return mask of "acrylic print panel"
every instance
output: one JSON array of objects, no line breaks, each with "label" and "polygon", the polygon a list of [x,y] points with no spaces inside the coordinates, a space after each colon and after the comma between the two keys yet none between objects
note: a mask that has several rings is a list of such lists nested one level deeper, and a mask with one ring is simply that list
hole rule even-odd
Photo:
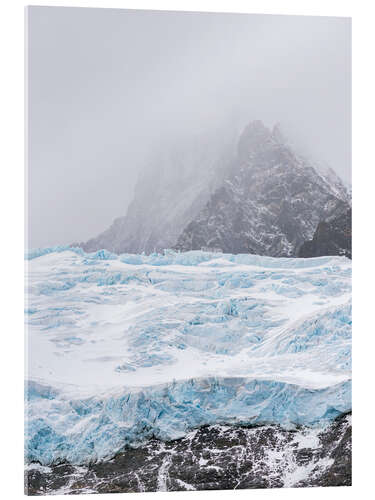
[{"label": "acrylic print panel", "polygon": [[26,306],[27,350],[26,371],[25,482],[28,495],[351,485],[351,300],[350,19],[338,18],[32,7],[27,12],[28,201],[26,267]]}]

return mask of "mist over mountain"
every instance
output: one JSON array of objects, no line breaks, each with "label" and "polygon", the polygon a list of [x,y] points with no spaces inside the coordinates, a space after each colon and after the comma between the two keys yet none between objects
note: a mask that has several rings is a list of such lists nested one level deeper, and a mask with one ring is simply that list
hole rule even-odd
[{"label": "mist over mountain", "polygon": [[136,186],[134,197],[125,216],[117,218],[109,228],[98,236],[80,244],[86,251],[95,251],[104,248],[115,253],[150,253],[170,248],[183,251],[207,249],[233,253],[245,253],[274,256],[297,256],[301,245],[312,238],[319,223],[339,210],[344,211],[349,208],[350,196],[344,184],[335,172],[325,164],[302,154],[285,135],[279,124],[269,129],[258,119],[247,124],[238,141],[224,133],[187,140],[180,145],[164,150],[141,175]]},{"label": "mist over mountain", "polygon": [[201,211],[214,191],[219,187],[230,170],[233,161],[234,137],[223,131],[216,130],[214,134],[207,134],[202,137],[194,136],[186,138],[183,142],[178,142],[159,152],[153,160],[148,163],[139,178],[135,188],[134,196],[125,216],[117,218],[107,230],[81,245],[87,251],[93,251],[104,248],[117,253],[127,252],[135,253],[160,251],[174,246],[186,225]]},{"label": "mist over mountain", "polygon": [[205,142],[213,129],[224,124],[229,135],[233,129],[238,136],[250,120],[260,119],[269,128],[279,120],[287,130],[287,138],[320,161],[324,159],[345,182],[350,182],[351,158],[351,22],[350,18],[252,15],[241,14],[47,7],[31,7],[28,11],[28,163],[27,234],[26,245],[29,249],[87,240],[105,231],[116,217],[125,216],[134,196],[135,185],[145,164],[156,169],[167,162],[156,160],[161,155],[168,155],[170,149],[190,150],[184,143],[194,136]]}]

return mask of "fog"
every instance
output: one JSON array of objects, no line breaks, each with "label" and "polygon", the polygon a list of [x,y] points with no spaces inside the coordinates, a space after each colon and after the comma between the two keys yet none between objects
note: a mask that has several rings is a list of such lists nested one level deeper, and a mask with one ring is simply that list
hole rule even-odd
[{"label": "fog", "polygon": [[126,213],[138,174],[159,148],[167,148],[185,137],[211,135],[217,127],[239,131],[249,120],[260,119],[270,126],[280,121],[294,138],[315,155],[328,162],[348,184],[351,178],[351,22],[346,18],[192,13],[44,7],[30,7],[27,14],[28,96],[28,246],[33,247],[69,243],[90,238],[109,226],[114,218]]}]

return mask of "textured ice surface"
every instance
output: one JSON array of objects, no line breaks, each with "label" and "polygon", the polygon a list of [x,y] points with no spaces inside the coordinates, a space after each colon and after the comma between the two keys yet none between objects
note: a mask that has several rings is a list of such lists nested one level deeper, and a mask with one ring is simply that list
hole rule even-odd
[{"label": "textured ice surface", "polygon": [[181,437],[190,429],[206,424],[225,423],[279,423],[286,426],[298,424],[317,424],[351,409],[351,261],[343,257],[324,257],[312,259],[269,258],[252,255],[229,255],[195,251],[183,253],[167,252],[163,255],[115,255],[105,251],[86,254],[79,249],[57,248],[32,251],[27,257],[27,300],[25,312],[28,334],[26,454],[28,458],[46,464],[63,459],[78,463],[111,456],[126,443],[135,445],[152,436],[167,439]]}]

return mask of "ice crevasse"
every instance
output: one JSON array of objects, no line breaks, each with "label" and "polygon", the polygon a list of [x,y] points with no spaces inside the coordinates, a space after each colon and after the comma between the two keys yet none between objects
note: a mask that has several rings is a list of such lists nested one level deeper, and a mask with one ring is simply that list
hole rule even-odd
[{"label": "ice crevasse", "polygon": [[66,460],[78,464],[110,457],[125,445],[136,446],[152,436],[165,440],[180,438],[191,429],[207,424],[224,423],[241,424],[322,425],[351,408],[351,261],[343,257],[325,257],[310,259],[271,258],[252,255],[234,255],[195,251],[183,253],[167,251],[163,254],[143,255],[115,255],[105,251],[87,254],[80,249],[57,247],[30,252],[27,256],[27,295],[26,314],[28,346],[26,396],[26,458],[46,464]]}]

